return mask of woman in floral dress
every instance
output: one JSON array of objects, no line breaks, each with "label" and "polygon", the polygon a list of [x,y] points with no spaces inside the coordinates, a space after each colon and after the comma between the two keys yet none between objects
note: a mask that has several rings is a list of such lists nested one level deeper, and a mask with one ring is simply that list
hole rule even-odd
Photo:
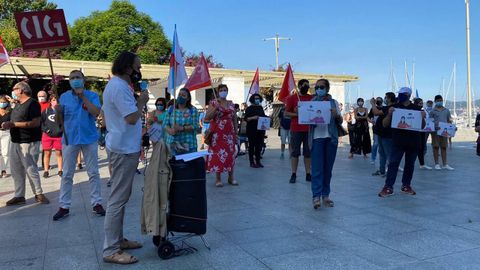
[{"label": "woman in floral dress", "polygon": [[228,85],[220,84],[217,89],[218,98],[210,102],[209,108],[205,117],[205,121],[210,121],[210,132],[212,132],[212,139],[209,148],[209,152],[212,153],[207,160],[207,172],[216,172],[216,181],[215,185],[222,188],[223,184],[221,178],[222,173],[228,172],[228,184],[237,186],[238,183],[233,176],[236,152],[236,137],[237,123],[235,110],[233,102],[226,99],[228,92]]}]

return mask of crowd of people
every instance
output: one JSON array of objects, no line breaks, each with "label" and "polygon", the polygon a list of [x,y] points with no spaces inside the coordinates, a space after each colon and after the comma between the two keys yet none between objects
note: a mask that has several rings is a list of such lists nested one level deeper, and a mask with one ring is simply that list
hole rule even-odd
[{"label": "crowd of people", "polygon": [[[59,96],[40,91],[36,100],[32,98],[32,90],[27,82],[15,83],[11,96],[0,96],[0,168],[2,177],[13,176],[16,195],[7,202],[7,206],[25,204],[25,187],[27,178],[38,203],[50,203],[42,190],[38,164],[41,143],[43,177],[50,177],[50,161],[53,150],[57,156],[58,174],[61,178],[58,210],[53,217],[56,222],[70,215],[74,174],[82,153],[89,179],[91,208],[94,214],[105,217],[105,236],[103,258],[105,262],[124,264],[134,263],[138,260],[124,250],[141,248],[142,244],[125,238],[123,231],[126,204],[129,200],[139,160],[143,158],[142,145],[148,144],[148,131],[154,128],[161,131],[160,138],[172,155],[196,152],[207,147],[206,171],[215,174],[215,187],[223,187],[222,174],[227,174],[227,183],[232,186],[239,186],[234,174],[236,157],[247,151],[251,169],[264,168],[262,160],[266,137],[265,130],[258,127],[259,117],[267,117],[262,105],[263,99],[260,94],[252,94],[246,103],[239,105],[228,99],[228,85],[220,84],[215,90],[215,96],[201,113],[193,104],[190,90],[182,87],[174,99],[157,98],[154,111],[149,112],[145,110],[149,97],[148,92],[136,87],[142,78],[140,57],[130,52],[123,52],[113,61],[111,78],[103,91],[103,106],[98,94],[86,87],[84,74],[79,70],[71,70],[69,77],[71,89]],[[371,110],[366,108],[364,99],[358,98],[356,107],[342,116],[343,106],[330,95],[330,82],[324,78],[315,82],[313,95],[310,94],[310,81],[303,79],[298,82],[298,92],[287,97],[285,105],[278,114],[281,145],[280,158],[285,158],[286,150],[290,159],[291,171],[289,182],[294,185],[297,181],[297,171],[302,154],[306,174],[305,181],[310,182],[313,208],[334,207],[334,201],[330,198],[333,170],[340,138],[348,133],[351,147],[348,158],[352,159],[356,155],[362,155],[374,164],[379,156],[379,167],[372,175],[385,177],[385,184],[378,195],[383,198],[393,194],[398,171],[403,170],[401,192],[415,196],[411,181],[417,156],[421,169],[432,170],[425,162],[428,137],[431,137],[435,170],[454,170],[447,162],[448,138],[435,133],[391,128],[392,115],[397,108],[421,112],[424,127],[430,117],[438,130],[440,122],[452,123],[451,113],[444,106],[442,97],[438,95],[424,107],[423,100],[418,98],[412,100],[410,87],[401,88],[397,95],[392,92],[370,100]],[[331,117],[320,124],[299,124],[299,101],[322,101],[329,105]],[[106,148],[110,175],[110,190],[105,210],[102,203],[98,156],[98,145]],[[197,144],[197,134],[200,127],[202,135],[201,144]],[[476,131],[480,133],[480,114],[476,121]],[[369,128],[373,127],[373,145]],[[476,152],[480,156],[480,138]],[[241,151],[241,144],[245,144],[245,152]]]}]

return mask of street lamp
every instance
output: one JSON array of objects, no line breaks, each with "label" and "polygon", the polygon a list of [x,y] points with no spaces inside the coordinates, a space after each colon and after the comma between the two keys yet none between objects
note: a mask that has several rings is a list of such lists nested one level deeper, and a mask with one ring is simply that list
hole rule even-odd
[{"label": "street lamp", "polygon": [[276,62],[276,71],[280,70],[279,69],[279,54],[280,40],[291,40],[291,38],[281,37],[280,38],[278,34],[276,34],[275,37],[263,39],[263,41],[275,40],[275,44]]}]

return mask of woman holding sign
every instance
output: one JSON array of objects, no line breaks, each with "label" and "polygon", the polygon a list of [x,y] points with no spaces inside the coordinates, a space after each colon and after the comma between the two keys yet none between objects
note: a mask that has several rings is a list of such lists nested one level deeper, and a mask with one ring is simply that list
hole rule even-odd
[{"label": "woman holding sign", "polygon": [[239,184],[234,180],[233,175],[235,162],[237,137],[236,139],[237,122],[234,104],[231,100],[227,100],[228,88],[226,84],[220,84],[217,89],[218,99],[211,101],[205,117],[205,121],[210,121],[210,126],[209,128],[212,133],[212,138],[209,147],[209,151],[213,155],[209,155],[207,161],[207,172],[216,172],[216,187],[222,187],[221,173],[228,172],[228,184],[237,186]]},{"label": "woman holding sign", "polygon": [[265,113],[261,104],[262,104],[263,98],[258,94],[254,94],[250,96],[249,101],[251,105],[246,109],[244,118],[247,122],[247,135],[249,143],[249,151],[248,149],[250,163],[250,167],[255,168],[262,168],[264,167],[260,161],[261,157],[261,151],[263,144],[265,134],[265,130],[258,130],[258,121],[260,117],[266,117]]},{"label": "woman holding sign", "polygon": [[330,190],[330,184],[332,176],[332,171],[336,156],[338,145],[338,131],[337,126],[342,124],[343,121],[337,101],[328,94],[330,87],[329,81],[325,79],[321,79],[316,82],[315,87],[316,95],[312,101],[329,101],[331,105],[331,115],[329,119],[325,119],[328,124],[311,125],[309,132],[309,145],[311,146],[312,168],[312,181],[311,186],[313,198],[313,205],[314,209],[319,208],[323,202],[324,207],[334,207],[334,202],[329,198]]}]

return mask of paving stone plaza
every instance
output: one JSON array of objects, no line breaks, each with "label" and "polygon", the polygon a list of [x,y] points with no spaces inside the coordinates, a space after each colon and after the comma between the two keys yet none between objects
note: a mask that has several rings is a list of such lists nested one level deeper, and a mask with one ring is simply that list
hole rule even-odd
[{"label": "paving stone plaza", "polygon": [[[246,155],[237,158],[236,177],[241,186],[235,187],[226,185],[222,188],[215,188],[213,176],[209,175],[207,181],[208,211],[208,230],[205,236],[212,249],[206,249],[198,237],[187,241],[199,252],[161,261],[150,237],[140,233],[140,210],[144,175],[137,175],[132,196],[127,208],[125,234],[129,239],[142,241],[144,248],[130,252],[139,259],[138,263],[127,266],[109,265],[102,262],[103,228],[104,218],[95,216],[90,209],[88,180],[85,169],[76,173],[70,217],[60,221],[51,221],[57,209],[60,181],[55,168],[49,172],[56,175],[41,180],[45,194],[52,202],[48,205],[35,204],[27,182],[27,205],[6,208],[4,203],[14,195],[12,178],[0,179],[0,239],[3,244],[0,253],[0,269],[47,269],[173,269],[177,270],[238,269],[480,269],[480,157],[476,156],[472,142],[455,142],[453,148],[449,150],[449,163],[456,171],[431,171],[419,170],[416,164],[412,187],[417,191],[416,197],[399,193],[400,181],[398,177],[394,196],[380,199],[377,194],[383,186],[384,178],[370,176],[376,170],[369,160],[358,157],[348,160],[348,144],[339,148],[334,169],[331,198],[335,201],[335,208],[312,209],[310,185],[306,182],[303,169],[299,169],[297,184],[289,184],[290,167],[288,158],[280,159],[279,142],[275,131],[271,131],[263,162],[265,169],[250,169]],[[101,151],[100,158],[103,198],[107,198],[109,189],[106,185],[108,174],[105,152]],[[431,148],[426,156],[427,164],[432,165]]]}]

